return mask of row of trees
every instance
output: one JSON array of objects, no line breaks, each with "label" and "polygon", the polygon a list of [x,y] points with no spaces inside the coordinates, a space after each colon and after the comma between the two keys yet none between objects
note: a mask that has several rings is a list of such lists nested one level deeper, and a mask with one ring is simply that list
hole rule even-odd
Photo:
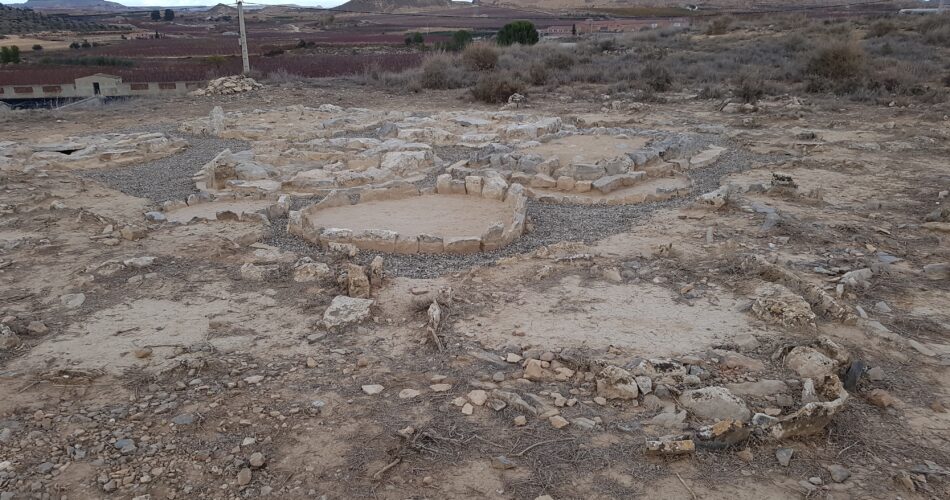
[{"label": "row of trees", "polygon": [[[534,24],[528,21],[517,21],[507,24],[496,34],[497,44],[506,46],[514,44],[531,45],[536,44],[539,40],[539,34]],[[473,33],[468,30],[460,30],[452,33],[451,41],[438,43],[434,46],[437,50],[454,51],[460,51],[473,41]],[[405,45],[424,47],[425,39],[422,33],[412,31],[405,39]]]},{"label": "row of trees", "polygon": [[[534,24],[528,21],[515,21],[504,26],[496,35],[497,44],[506,46],[514,44],[531,45],[536,44],[539,40],[539,34]],[[473,41],[474,35],[470,30],[460,30],[452,33],[451,40],[447,42],[441,42],[434,45],[437,50],[457,52],[462,50]],[[425,39],[422,33],[412,31],[405,39],[405,45],[424,47]]]},{"label": "row of trees", "polygon": [[171,9],[165,9],[163,14],[158,10],[152,10],[150,16],[152,21],[157,21],[161,20],[168,21],[173,21],[175,17],[174,11]]},{"label": "row of trees", "polygon": [[0,49],[0,64],[17,64],[21,62],[20,51],[19,46],[5,46]]}]

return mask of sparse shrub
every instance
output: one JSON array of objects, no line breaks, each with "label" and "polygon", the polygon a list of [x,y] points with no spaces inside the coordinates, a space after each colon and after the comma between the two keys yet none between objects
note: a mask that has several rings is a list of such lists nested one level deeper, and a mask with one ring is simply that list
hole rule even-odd
[{"label": "sparse shrub", "polygon": [[650,62],[644,66],[640,76],[644,83],[652,90],[658,92],[664,92],[670,90],[673,85],[673,78],[672,73],[667,66],[656,62]]},{"label": "sparse shrub", "polygon": [[705,85],[700,91],[697,96],[698,99],[719,99],[723,97],[724,93],[723,89],[717,85]]},{"label": "sparse shrub", "polygon": [[858,77],[862,75],[866,67],[866,57],[864,51],[855,44],[847,42],[835,42],[817,50],[808,62],[806,68],[807,74],[833,80],[844,80]]},{"label": "sparse shrub", "polygon": [[43,49],[42,45],[38,44],[34,44],[32,47],[32,50],[35,51],[39,51],[43,50]]},{"label": "sparse shrub", "polygon": [[705,34],[711,36],[727,34],[733,22],[732,18],[728,16],[717,16],[706,26]]},{"label": "sparse shrub", "polygon": [[950,47],[950,13],[945,13],[926,16],[918,25],[918,29],[923,36],[925,42],[934,45],[940,45]]},{"label": "sparse shrub", "polygon": [[423,88],[432,89],[448,89],[465,87],[468,79],[463,70],[459,68],[456,59],[445,54],[436,54],[426,58],[423,64],[419,82]]},{"label": "sparse shrub", "polygon": [[473,44],[465,48],[462,55],[462,60],[466,67],[474,71],[482,71],[494,69],[498,63],[499,57],[498,51],[493,47],[487,44],[481,43]]},{"label": "sparse shrub", "polygon": [[896,32],[898,28],[894,22],[888,19],[883,19],[876,21],[869,26],[867,33],[867,38],[880,38]]},{"label": "sparse shrub", "polygon": [[523,84],[513,75],[509,73],[492,72],[483,74],[480,76],[471,91],[474,98],[480,101],[492,104],[506,102],[511,95],[522,92]]},{"label": "sparse shrub", "polygon": [[563,50],[555,49],[546,55],[544,59],[544,64],[549,68],[557,70],[567,70],[575,64],[575,61],[572,55]]},{"label": "sparse shrub", "polygon": [[516,21],[507,24],[498,32],[497,39],[498,44],[505,46],[511,45],[516,43],[523,45],[535,45],[539,40],[539,34],[534,24],[529,21]]},{"label": "sparse shrub", "polygon": [[617,50],[618,46],[617,41],[614,37],[610,37],[599,40],[596,45],[598,51],[602,53],[605,52],[611,52]]},{"label": "sparse shrub", "polygon": [[267,74],[266,80],[268,83],[277,84],[299,82],[305,80],[305,78],[299,75],[288,72],[285,68],[280,68]]},{"label": "sparse shrub", "polygon": [[548,67],[542,63],[535,62],[529,68],[528,77],[531,84],[539,86],[545,85],[548,81],[549,75]]},{"label": "sparse shrub", "polygon": [[743,73],[737,78],[732,91],[734,96],[743,100],[743,102],[754,104],[766,93],[765,83],[763,79],[750,73]]}]

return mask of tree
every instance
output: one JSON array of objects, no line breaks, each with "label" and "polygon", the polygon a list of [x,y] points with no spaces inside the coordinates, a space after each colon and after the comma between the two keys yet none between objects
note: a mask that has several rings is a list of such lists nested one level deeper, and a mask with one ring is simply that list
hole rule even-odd
[{"label": "tree", "polygon": [[11,62],[11,51],[9,47],[3,46],[5,47],[0,47],[0,64],[6,64]]},{"label": "tree", "polygon": [[174,11],[171,9],[165,9],[163,17],[164,21],[173,21],[175,17]]},{"label": "tree", "polygon": [[405,43],[407,46],[416,45],[424,45],[425,41],[423,35],[419,32],[415,32],[408,35],[405,39]]},{"label": "tree", "polygon": [[451,42],[453,50],[458,51],[463,50],[466,46],[472,42],[473,36],[471,32],[467,30],[460,30],[453,33]]},{"label": "tree", "polygon": [[576,36],[577,34],[577,29],[576,24],[572,24],[572,36]]},{"label": "tree", "polygon": [[161,18],[161,14],[159,10],[152,10],[150,16],[152,21],[159,21]]},{"label": "tree", "polygon": [[42,45],[36,44],[35,44],[32,46],[32,50],[35,51],[39,51],[43,50],[43,49]]},{"label": "tree", "polygon": [[516,43],[524,45],[531,45],[536,44],[539,40],[539,34],[533,23],[526,21],[515,21],[504,26],[497,36],[497,40],[500,45],[511,45]]},{"label": "tree", "polygon": [[21,62],[20,55],[20,51],[19,47],[14,45],[10,47],[10,62],[16,64]]}]

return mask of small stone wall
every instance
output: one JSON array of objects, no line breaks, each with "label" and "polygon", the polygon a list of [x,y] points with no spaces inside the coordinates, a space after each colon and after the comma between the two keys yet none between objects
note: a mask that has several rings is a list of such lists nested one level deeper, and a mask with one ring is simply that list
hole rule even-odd
[{"label": "small stone wall", "polygon": [[[288,215],[291,201],[289,196],[276,193],[236,193],[232,192],[216,193],[201,192],[190,196],[185,200],[165,201],[162,206],[163,219],[152,212],[146,214],[146,218],[165,220],[176,211],[203,204],[223,204],[229,202],[269,200],[274,202],[261,209],[243,211],[245,210],[224,209],[215,211],[215,220],[246,222],[255,222],[269,224],[272,219]],[[195,221],[193,219],[185,223]],[[200,218],[196,220],[205,220]]]},{"label": "small stone wall", "polygon": [[[357,195],[341,190],[334,191],[320,202],[306,209],[289,213],[288,232],[319,245],[350,244],[365,250],[402,254],[436,254],[440,253],[463,254],[494,250],[505,246],[521,236],[524,230],[527,198],[523,185],[510,185],[500,176],[470,176],[462,181],[453,180],[451,175],[444,174],[438,177],[435,190],[421,190],[411,184],[403,182],[394,182],[378,188],[362,190]],[[441,195],[461,195],[476,196],[505,203],[512,210],[510,223],[496,222],[481,234],[445,238],[431,234],[405,235],[386,229],[371,229],[356,231],[347,228],[317,227],[310,221],[310,216],[323,209],[380,200],[392,200],[415,196],[436,196]]]}]

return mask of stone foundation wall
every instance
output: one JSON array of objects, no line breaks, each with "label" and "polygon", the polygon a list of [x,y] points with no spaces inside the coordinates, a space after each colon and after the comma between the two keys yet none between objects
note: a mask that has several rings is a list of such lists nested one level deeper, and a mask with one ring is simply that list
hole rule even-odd
[{"label": "stone foundation wall", "polygon": [[[468,176],[463,180],[454,180],[451,175],[443,174],[438,177],[435,190],[420,190],[412,184],[401,182],[393,182],[378,188],[362,190],[356,194],[341,190],[334,191],[320,202],[302,211],[290,211],[287,232],[324,247],[333,244],[351,244],[361,249],[387,253],[410,254],[430,254],[445,253],[464,254],[494,250],[506,246],[524,233],[527,197],[523,185],[510,185],[501,177]],[[503,202],[511,209],[511,220],[495,222],[481,234],[446,238],[429,234],[405,235],[386,229],[371,229],[356,231],[346,228],[317,227],[310,222],[310,215],[324,209],[373,201],[401,199],[413,196],[429,196],[434,195],[462,195],[475,196]]]}]

